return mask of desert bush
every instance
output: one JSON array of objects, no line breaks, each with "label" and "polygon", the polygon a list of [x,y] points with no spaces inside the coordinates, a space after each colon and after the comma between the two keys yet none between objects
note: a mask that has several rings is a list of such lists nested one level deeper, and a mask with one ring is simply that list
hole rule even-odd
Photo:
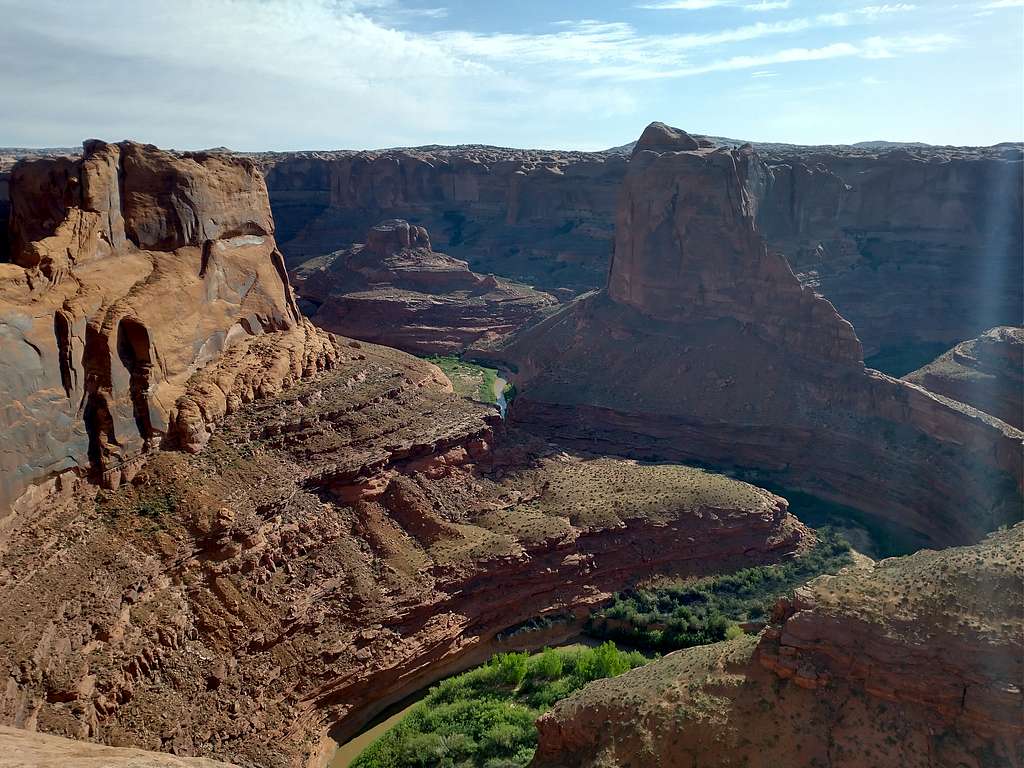
[{"label": "desert bush", "polygon": [[687,584],[668,584],[650,589],[639,589],[620,593],[609,607],[594,615],[588,622],[587,631],[593,637],[610,639],[647,649],[663,652],[721,641],[740,634],[737,622],[760,619],[769,613],[772,605],[777,598],[818,575],[836,572],[852,562],[849,543],[829,528],[818,530],[818,543],[811,551],[786,563],[742,569],[733,573],[701,579]]},{"label": "desert bush", "polygon": [[537,739],[534,721],[555,703],[594,679],[616,675],[642,664],[647,660],[640,653],[621,651],[610,641],[596,648],[578,649],[545,649],[540,654],[514,653],[496,654],[486,665],[438,683],[406,718],[368,747],[353,763],[354,768],[522,768],[532,759]]}]

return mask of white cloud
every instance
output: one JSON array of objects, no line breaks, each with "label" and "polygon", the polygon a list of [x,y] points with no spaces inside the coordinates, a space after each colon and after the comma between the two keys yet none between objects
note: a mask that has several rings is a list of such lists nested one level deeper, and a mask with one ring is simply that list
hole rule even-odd
[{"label": "white cloud", "polygon": [[657,2],[647,3],[635,6],[638,8],[648,10],[702,10],[727,6],[739,6],[748,11],[767,11],[789,9],[792,0],[758,0],[758,2],[741,2],[741,0],[660,0]]},{"label": "white cloud", "polygon": [[638,8],[650,10],[701,10],[733,4],[728,0],[663,0],[659,2],[637,5]]},{"label": "white cloud", "polygon": [[[484,34],[462,30],[437,32],[430,37],[453,58],[466,58],[500,68],[527,65],[590,65],[573,70],[570,75],[593,79],[641,80],[680,76],[680,72],[702,69],[702,65],[692,63],[691,58],[702,49],[806,32],[824,28],[842,28],[870,22],[879,14],[912,10],[914,6],[907,4],[871,6],[851,11],[822,14],[773,22],[760,22],[708,32],[664,34],[643,34],[629,23],[588,20],[557,22],[557,32],[537,34]],[[881,43],[873,47],[874,57],[879,57],[885,52]]]},{"label": "white cloud", "polygon": [[797,47],[756,55],[740,55],[672,69],[656,69],[640,67],[625,68],[617,73],[613,69],[606,68],[587,73],[594,77],[613,78],[617,75],[624,80],[658,80],[690,77],[718,72],[759,68],[781,64],[818,61],[841,58],[856,57],[868,59],[890,58],[910,54],[933,52],[947,48],[955,43],[955,38],[942,34],[916,35],[889,38],[873,37],[857,43],[849,42],[840,42],[814,48]]},{"label": "white cloud", "polygon": [[1009,8],[1024,7],[1024,0],[994,0],[993,2],[989,2],[979,7],[984,9],[1000,9]]},{"label": "white cloud", "polygon": [[[625,22],[568,19],[541,33],[484,33],[464,29],[424,32],[425,19],[445,19],[441,0],[435,6],[411,9],[398,0],[170,0],[146,4],[133,0],[97,0],[72,4],[64,0],[0,0],[0,93],[4,94],[3,144],[68,145],[88,136],[110,139],[135,138],[167,146],[301,149],[403,145],[474,140],[547,146],[578,145],[580,125],[601,145],[600,122],[650,116],[653,94],[637,84],[732,70],[751,70],[751,83],[772,77],[777,66],[845,57],[884,58],[941,49],[952,41],[943,35],[853,37],[845,41],[807,39],[814,30],[841,30],[872,21],[883,6],[756,23],[702,32],[647,33]],[[772,51],[769,42],[789,36],[798,36]],[[902,10],[913,6],[902,3],[883,7]]]},{"label": "white cloud", "polygon": [[871,37],[864,41],[861,47],[861,55],[865,58],[873,59],[892,58],[901,55],[919,53],[928,53],[946,49],[954,43],[955,39],[948,35],[942,33],[926,35],[909,35],[895,38],[877,37]]},{"label": "white cloud", "polygon": [[438,7],[434,8],[414,9],[408,9],[403,11],[406,15],[421,17],[438,19],[443,18],[447,18],[449,14],[449,10],[444,7]]},{"label": "white cloud", "polygon": [[764,12],[762,11],[784,10],[789,8],[791,4],[790,0],[760,0],[760,2],[754,3],[750,3],[743,5],[743,9],[749,11]]},{"label": "white cloud", "polygon": [[894,4],[889,4],[865,6],[855,12],[867,17],[876,17],[894,13],[901,13],[916,10],[917,6],[913,4],[903,3],[898,3]]}]

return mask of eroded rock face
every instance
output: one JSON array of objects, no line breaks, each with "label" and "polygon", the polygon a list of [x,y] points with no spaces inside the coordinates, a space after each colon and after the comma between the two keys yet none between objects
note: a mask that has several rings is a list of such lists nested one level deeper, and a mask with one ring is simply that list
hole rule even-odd
[{"label": "eroded rock face", "polygon": [[1024,328],[1003,326],[990,329],[977,338],[959,344],[929,364],[905,376],[905,380],[919,385],[939,394],[970,405],[994,416],[1020,429],[1024,429]]},{"label": "eroded rock face", "polygon": [[[15,264],[0,264],[0,381],[5,389],[3,462],[5,493],[19,498],[0,524],[0,723],[85,740],[277,768],[310,764],[321,755],[329,729],[344,737],[393,701],[498,649],[558,641],[577,632],[590,609],[640,577],[668,570],[688,575],[776,560],[810,547],[814,535],[790,515],[785,500],[751,485],[700,470],[570,454],[518,430],[509,434],[493,409],[457,397],[439,368],[402,352],[331,335],[314,327],[297,312],[276,246],[260,177],[251,164],[213,155],[170,155],[151,147],[88,143],[83,157],[26,163],[15,170]],[[351,268],[423,281],[485,282],[454,260],[432,252],[424,229],[390,221],[373,232]],[[498,635],[538,616],[560,618],[541,638]]]},{"label": "eroded rock face", "polygon": [[[1022,283],[1024,156],[1020,143],[983,147],[875,146],[809,146],[756,144],[769,172],[748,190],[757,201],[757,223],[771,250],[783,252],[800,281],[825,295],[855,327],[873,364],[898,377],[922,365],[942,350],[998,324],[1017,324],[1024,313]],[[277,238],[291,266],[359,241],[372,225],[393,216],[427,227],[442,251],[469,262],[471,267],[568,295],[603,286],[611,250],[618,192],[629,160],[621,151],[594,153],[526,151],[491,147],[429,147],[413,150],[263,154],[254,157],[265,170],[277,226]],[[732,140],[688,137],[688,142],[737,146]],[[651,140],[663,141],[668,126],[653,129]],[[0,220],[3,207],[3,159],[0,155]]]},{"label": "eroded rock face", "polygon": [[[387,705],[443,675],[481,661],[497,649],[559,641],[557,633],[500,643],[496,634],[536,616],[565,616],[564,637],[576,632],[590,609],[627,584],[656,572],[700,573],[777,559],[808,546],[812,535],[789,514],[785,501],[761,489],[701,470],[564,454],[524,434],[504,434],[492,409],[455,397],[438,368],[395,350],[352,342],[339,345],[332,369],[296,382],[286,391],[240,404],[223,418],[198,454],[154,453],[129,485],[97,495],[92,486],[73,487],[28,518],[13,519],[0,540],[0,664],[11,673],[0,691],[0,722],[78,738],[222,759],[249,766],[304,765],[333,725],[342,738]],[[238,392],[238,360],[276,359],[284,333],[245,338],[192,381],[184,398],[203,403],[211,386]]]},{"label": "eroded rock face", "polygon": [[[692,137],[661,137],[665,131],[678,131],[656,124],[647,130],[637,146],[625,179],[616,221],[615,251],[608,280],[608,295],[614,302],[638,310],[641,314],[672,323],[734,321],[766,340],[785,346],[788,352],[852,369],[862,368],[862,349],[851,325],[837,314],[829,302],[798,283],[782,255],[769,252],[754,225],[756,201],[748,192],[752,178],[765,177],[769,170],[751,149],[699,148]],[[648,139],[653,130],[659,139]]]},{"label": "eroded rock face", "polygon": [[[869,356],[884,350],[913,361],[921,347],[953,344],[999,323],[1017,323],[1024,312],[1021,295],[1022,156],[1020,144],[981,148],[923,147],[899,148],[756,145],[768,168],[748,189],[757,202],[757,223],[771,250],[783,252],[801,282],[823,293],[856,328]],[[619,186],[626,174],[627,157],[619,153],[533,152],[493,148],[465,147],[362,153],[262,156],[283,249],[293,264],[359,240],[371,225],[391,215],[427,225],[444,251],[469,262],[471,267],[554,290],[568,288],[578,292],[605,284]],[[684,138],[675,148],[695,149],[717,142],[657,124],[646,131],[641,147],[650,150]],[[934,352],[894,374],[900,375],[930,359]],[[898,359],[885,367],[890,372],[907,364]]]},{"label": "eroded rock face", "polygon": [[1024,607],[1019,598],[1024,588],[1024,527],[1019,525],[972,546],[884,560],[868,568],[851,569],[813,581],[777,607],[773,622],[759,636],[677,652],[618,678],[597,682],[561,703],[539,721],[540,743],[534,767],[700,766],[929,766],[983,768],[1024,765]]},{"label": "eroded rock face", "polygon": [[1024,208],[1024,154],[1018,144],[985,149],[953,148],[824,151],[820,148],[785,148],[771,153],[771,174],[762,187],[758,224],[771,248],[783,252],[802,281],[827,296],[856,328],[870,356],[881,350],[898,353],[890,367],[898,376],[908,371],[900,357],[911,360],[910,370],[929,360],[914,354],[915,348],[955,343],[999,324],[1017,324],[1024,315],[1024,302],[1019,287],[1024,280],[1022,212]]},{"label": "eroded rock face", "polygon": [[550,290],[563,289],[582,290],[602,282],[606,269],[616,198],[627,159],[621,154],[517,150],[488,147],[430,147],[412,150],[320,153],[313,155],[263,155],[258,158],[265,168],[282,245],[291,266],[361,240],[368,229],[388,217],[405,219],[427,228],[440,249],[468,262],[475,271],[498,274]]},{"label": "eroded rock face", "polygon": [[864,367],[857,335],[831,304],[797,281],[783,257],[768,250],[756,229],[754,201],[746,190],[765,169],[750,148],[650,151],[641,146],[630,163],[620,203],[615,254],[606,291],[576,302],[513,340],[505,350],[520,370],[512,418],[588,445],[635,451],[644,456],[681,457],[770,473],[777,481],[880,515],[940,544],[970,541],[1020,515],[1021,432],[1005,424]]},{"label": "eroded rock face", "polygon": [[273,235],[273,222],[261,174],[251,161],[209,154],[171,155],[148,145],[86,142],[83,157],[41,159],[18,164],[11,173],[11,264],[0,264],[0,431],[8,438],[0,450],[0,517],[23,492],[70,470],[95,473],[116,484],[138,456],[166,439],[186,379],[241,338],[259,333],[294,330],[301,321]]},{"label": "eroded rock face", "polygon": [[462,352],[471,346],[488,347],[539,319],[558,304],[552,296],[504,279],[479,275],[469,270],[467,263],[432,250],[427,230],[400,220],[388,220],[370,229],[363,244],[306,262],[292,272],[297,293],[317,326],[351,337],[384,344],[419,354],[445,354]]}]

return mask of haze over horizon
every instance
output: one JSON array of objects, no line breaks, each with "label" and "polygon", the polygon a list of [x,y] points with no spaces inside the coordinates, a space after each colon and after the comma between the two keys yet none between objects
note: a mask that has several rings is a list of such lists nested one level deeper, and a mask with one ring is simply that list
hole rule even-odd
[{"label": "haze over horizon", "polygon": [[601,150],[634,140],[645,124],[657,119],[698,133],[764,142],[843,144],[877,140],[984,146],[1024,138],[1024,0],[910,3],[839,0],[576,0],[556,4],[526,0],[511,6],[467,0],[175,0],[157,6],[120,0],[99,0],[86,7],[57,0],[0,0],[0,78],[8,108],[0,127],[0,147],[76,147],[84,138],[133,139],[182,150],[224,146],[240,151],[357,149],[434,144],[488,144],[508,147]]}]

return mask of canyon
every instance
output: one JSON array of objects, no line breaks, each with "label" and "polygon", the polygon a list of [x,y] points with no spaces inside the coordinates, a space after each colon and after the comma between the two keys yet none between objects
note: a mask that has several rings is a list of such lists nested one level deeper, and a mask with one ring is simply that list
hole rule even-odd
[{"label": "canyon", "polygon": [[[1024,150],[1018,143],[982,148],[928,147],[807,147],[779,144],[754,144],[764,162],[759,175],[748,180],[758,227],[772,249],[784,254],[802,283],[822,293],[855,326],[869,356],[885,353],[879,364],[899,376],[922,365],[941,350],[998,324],[1019,324],[1024,308],[1018,287],[1024,278],[1021,266]],[[604,286],[620,186],[627,173],[632,145],[601,153],[525,151],[480,146],[355,152],[256,155],[265,172],[283,249],[291,265],[359,240],[368,228],[385,218],[401,218],[427,228],[440,248],[479,271],[507,277],[564,296]],[[721,146],[737,146],[743,142],[699,137]]]},{"label": "canyon", "polygon": [[499,352],[516,365],[519,394],[512,408],[512,419],[592,450],[701,461],[725,468],[753,470],[768,479],[891,520],[938,545],[970,542],[1002,524],[1019,520],[1022,432],[977,410],[864,367],[862,346],[853,328],[826,299],[798,281],[785,259],[767,247],[756,226],[750,179],[764,176],[764,164],[751,147],[720,148],[662,124],[651,124],[637,143],[620,198],[614,255],[606,290],[578,300],[514,338]]},{"label": "canyon", "polygon": [[7,675],[0,697],[0,721],[31,731],[255,766],[291,766],[317,762],[330,750],[329,732],[345,736],[390,702],[501,647],[503,632],[539,617],[566,617],[538,642],[577,632],[589,610],[638,578],[664,571],[698,574],[790,557],[812,545],[814,534],[791,515],[784,499],[744,482],[694,468],[570,452],[504,422],[493,408],[458,397],[438,367],[402,352],[326,333],[301,316],[275,242],[273,220],[261,174],[250,161],[216,153],[169,153],[147,145],[88,142],[81,158],[40,159],[17,165],[12,174],[11,255],[2,273],[5,503],[0,522],[0,652]]},{"label": "canyon", "polygon": [[[824,295],[855,327],[873,366],[900,377],[928,362],[941,351],[997,325],[1018,325],[1024,315],[1024,301],[1016,288],[1024,279],[1019,253],[1024,247],[1024,147],[1016,142],[987,147],[945,147],[921,145],[814,146],[753,144],[765,163],[760,176],[749,180],[757,225],[771,249],[783,253],[801,282]],[[478,145],[382,150],[250,154],[265,174],[281,249],[291,267],[360,242],[368,230],[383,220],[397,218],[425,228],[441,251],[467,262],[472,270],[526,283],[565,299],[604,285],[610,257],[618,195],[632,152],[633,144],[602,152],[520,150]],[[15,151],[0,160],[0,228],[4,220],[6,178]],[[739,140],[698,137],[721,146],[740,146]]]},{"label": "canyon", "polygon": [[[1013,416],[1019,329],[1018,269],[1020,148],[820,149],[741,145],[652,123],[635,145],[604,153],[540,152],[479,147],[247,156],[225,151],[174,152],[132,142],[86,141],[81,154],[31,156],[0,172],[0,396],[0,737],[0,742],[55,765],[72,757],[85,764],[323,766],[334,748],[393,703],[496,652],[566,641],[615,593],[654,576],[696,577],[786,560],[810,551],[816,536],[771,487],[802,490],[913,534],[918,544],[953,548],[882,561],[814,581],[779,603],[768,627],[756,634],[678,653],[582,691],[541,720],[537,767],[711,763],[705,743],[727,743],[729,757],[782,764],[795,747],[818,760],[842,763],[858,739],[883,758],[935,754],[939,765],[1022,765],[1020,635],[1022,449],[1024,436]],[[512,370],[518,393],[507,415],[457,394],[440,368],[411,354],[476,354]],[[958,345],[903,381],[865,366],[867,351]]]}]

